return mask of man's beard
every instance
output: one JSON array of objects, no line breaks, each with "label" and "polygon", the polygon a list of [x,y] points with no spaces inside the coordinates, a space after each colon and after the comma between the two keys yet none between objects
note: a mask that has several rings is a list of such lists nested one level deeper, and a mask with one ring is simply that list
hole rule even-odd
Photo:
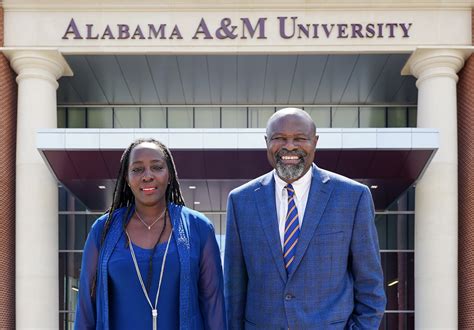
[{"label": "man's beard", "polygon": [[279,177],[286,181],[293,181],[301,177],[304,173],[304,162],[302,158],[300,162],[296,164],[284,164],[281,157],[284,156],[296,155],[300,157],[305,157],[306,153],[302,151],[295,152],[278,152],[276,159],[276,165],[275,169]]}]

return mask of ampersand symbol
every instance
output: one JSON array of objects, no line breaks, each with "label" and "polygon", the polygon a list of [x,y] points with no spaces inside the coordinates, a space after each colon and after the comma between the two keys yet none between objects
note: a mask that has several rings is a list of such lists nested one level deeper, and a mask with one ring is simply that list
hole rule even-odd
[{"label": "ampersand symbol", "polygon": [[233,33],[236,29],[238,27],[234,25],[230,25],[231,23],[231,19],[229,18],[223,18],[221,21],[221,27],[216,30],[216,37],[219,39],[227,39],[225,38],[235,39],[238,35]]}]

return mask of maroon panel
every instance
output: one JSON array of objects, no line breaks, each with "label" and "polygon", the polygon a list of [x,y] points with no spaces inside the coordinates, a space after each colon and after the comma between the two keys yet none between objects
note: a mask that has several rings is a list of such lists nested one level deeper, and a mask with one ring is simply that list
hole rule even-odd
[{"label": "maroon panel", "polygon": [[263,174],[268,172],[272,169],[268,162],[266,150],[239,150],[238,153],[238,159],[239,169],[237,172],[240,176],[240,178],[249,179],[255,178],[260,176]]},{"label": "maroon panel", "polygon": [[403,167],[407,157],[411,152],[410,150],[381,150],[376,152],[374,156],[371,164],[367,172],[369,177],[374,178],[393,178],[398,176]]},{"label": "maroon panel", "polygon": [[337,165],[339,162],[339,158],[342,151],[342,150],[338,149],[340,150],[316,150],[315,157],[315,162],[319,167],[335,172],[337,171]]},{"label": "maroon panel", "polygon": [[79,176],[79,178],[87,180],[90,179],[102,179],[110,176],[103,176],[106,172],[108,175],[108,170],[105,162],[100,153],[101,152],[79,151],[67,151],[68,155],[72,162],[72,164]]},{"label": "maroon panel", "polygon": [[238,173],[241,166],[245,165],[239,159],[239,151],[228,151],[212,150],[205,152],[204,162],[205,168],[205,177],[212,179],[225,179],[234,174],[231,173]]},{"label": "maroon panel", "polygon": [[414,180],[417,179],[425,167],[434,152],[433,150],[417,150],[409,153],[406,159],[405,163],[401,172],[400,176],[406,177]]},{"label": "maroon panel", "polygon": [[106,165],[107,171],[104,177],[109,178],[113,178],[113,179],[117,178],[118,172],[119,174],[120,164],[120,160],[123,153],[123,151],[109,150],[103,150],[99,151],[94,151],[96,152],[100,152],[101,156],[104,160]]},{"label": "maroon panel", "polygon": [[72,164],[72,162],[68,155],[66,151],[62,150],[54,150],[50,151],[45,151],[43,152],[50,165],[54,172],[57,178],[61,181],[69,179],[75,179],[79,178],[79,175]]},{"label": "maroon panel", "polygon": [[204,160],[205,158],[203,150],[177,150],[171,151],[174,160],[178,175],[179,179],[184,179],[205,178],[206,172],[205,164]]},{"label": "maroon panel", "polygon": [[342,150],[342,151],[338,160],[336,172],[350,178],[366,178],[368,175],[368,170],[373,158],[375,154],[375,150]]}]

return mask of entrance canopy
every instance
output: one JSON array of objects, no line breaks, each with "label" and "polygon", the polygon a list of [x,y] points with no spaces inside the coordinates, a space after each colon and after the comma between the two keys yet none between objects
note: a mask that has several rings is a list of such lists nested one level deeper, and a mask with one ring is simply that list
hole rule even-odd
[{"label": "entrance canopy", "polygon": [[[104,210],[109,206],[119,166],[121,153],[130,142],[139,137],[155,137],[170,147],[176,164],[185,199],[194,202],[196,209],[206,211],[220,211],[225,209],[226,198],[230,190],[248,180],[260,176],[271,169],[267,162],[264,139],[264,129],[151,129],[51,129],[38,132],[38,148],[58,180],[84,203],[90,210]],[[418,180],[438,147],[438,134],[435,130],[406,128],[392,129],[319,129],[320,136],[315,161],[317,165],[357,180],[371,187],[376,209],[384,209],[402,193]]]}]

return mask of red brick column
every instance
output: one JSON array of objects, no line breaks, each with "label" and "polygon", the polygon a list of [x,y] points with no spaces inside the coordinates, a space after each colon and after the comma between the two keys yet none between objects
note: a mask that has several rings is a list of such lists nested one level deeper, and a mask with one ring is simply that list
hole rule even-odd
[{"label": "red brick column", "polygon": [[[0,292],[0,329],[15,329],[15,164],[16,142],[16,131],[17,85],[15,81],[15,74],[10,67],[8,60],[0,53]],[[0,46],[4,46],[4,15],[3,8],[0,7]]]},{"label": "red brick column", "polygon": [[[459,329],[474,329],[474,56],[472,54],[459,74],[458,91],[458,173],[459,219],[458,249],[459,255],[459,271],[458,276],[459,282],[458,286],[459,296]],[[473,39],[474,45],[474,24],[472,27]],[[474,23],[474,8],[472,14]]]}]

